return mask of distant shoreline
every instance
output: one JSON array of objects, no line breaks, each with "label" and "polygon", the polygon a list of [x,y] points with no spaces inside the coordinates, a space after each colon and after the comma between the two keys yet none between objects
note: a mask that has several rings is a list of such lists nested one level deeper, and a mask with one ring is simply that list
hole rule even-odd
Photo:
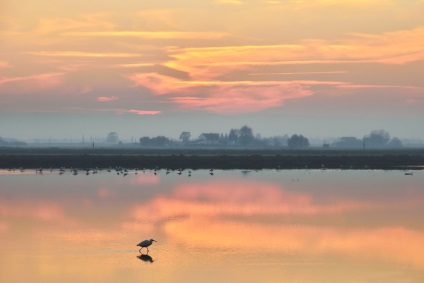
[{"label": "distant shoreline", "polygon": [[34,168],[79,168],[83,169],[90,168],[112,168],[119,167],[130,168],[163,169],[167,168],[172,169],[273,169],[369,169],[394,170],[424,170],[424,149],[373,150],[345,150],[337,149],[333,150],[321,149],[294,150],[268,149],[158,149],[105,148],[93,149],[69,148],[0,148],[0,168],[4,169],[17,168],[29,169]]}]

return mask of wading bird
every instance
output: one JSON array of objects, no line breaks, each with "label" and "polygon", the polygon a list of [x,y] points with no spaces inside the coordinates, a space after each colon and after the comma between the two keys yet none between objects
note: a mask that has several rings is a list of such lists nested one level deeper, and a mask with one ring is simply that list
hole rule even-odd
[{"label": "wading bird", "polygon": [[149,251],[148,247],[151,245],[152,245],[153,242],[157,242],[156,240],[152,239],[148,240],[145,240],[141,242],[138,244],[136,245],[141,247],[139,251],[140,251],[140,253],[142,248],[146,248],[149,253]]}]

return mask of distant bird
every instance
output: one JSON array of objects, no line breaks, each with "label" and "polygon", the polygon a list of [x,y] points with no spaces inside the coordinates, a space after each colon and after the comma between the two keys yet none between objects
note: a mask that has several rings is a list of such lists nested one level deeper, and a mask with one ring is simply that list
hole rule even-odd
[{"label": "distant bird", "polygon": [[148,240],[145,240],[141,242],[138,244],[136,245],[141,247],[139,251],[140,251],[140,253],[142,248],[146,248],[149,253],[149,251],[148,247],[151,245],[152,245],[153,242],[157,242],[156,240],[152,239]]}]

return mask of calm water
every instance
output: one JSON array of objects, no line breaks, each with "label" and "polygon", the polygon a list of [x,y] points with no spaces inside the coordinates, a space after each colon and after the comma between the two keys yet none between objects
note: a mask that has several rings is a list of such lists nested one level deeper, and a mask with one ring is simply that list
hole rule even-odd
[{"label": "calm water", "polygon": [[[156,175],[150,171],[136,173],[131,171],[126,177],[105,171],[86,176],[84,171],[74,177],[69,171],[60,176],[57,170],[40,175],[29,169],[25,172],[0,171],[0,282],[327,282],[424,282],[424,171],[415,171],[413,176],[406,176],[403,171],[315,171],[299,170],[277,171],[215,171],[213,176],[207,171],[194,171],[189,179],[187,170],[180,175],[175,172],[168,174],[163,170]],[[141,255],[135,244],[149,237],[159,241],[151,246],[148,255]]]}]

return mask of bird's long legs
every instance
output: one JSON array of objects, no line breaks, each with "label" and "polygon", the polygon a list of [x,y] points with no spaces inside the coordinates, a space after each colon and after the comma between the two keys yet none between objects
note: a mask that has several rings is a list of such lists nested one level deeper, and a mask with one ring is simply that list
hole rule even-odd
[{"label": "bird's long legs", "polygon": [[[142,246],[139,250],[139,251],[142,255],[141,249],[142,250],[143,247]],[[147,255],[149,252],[149,251],[148,247],[146,247],[147,251]]]}]

